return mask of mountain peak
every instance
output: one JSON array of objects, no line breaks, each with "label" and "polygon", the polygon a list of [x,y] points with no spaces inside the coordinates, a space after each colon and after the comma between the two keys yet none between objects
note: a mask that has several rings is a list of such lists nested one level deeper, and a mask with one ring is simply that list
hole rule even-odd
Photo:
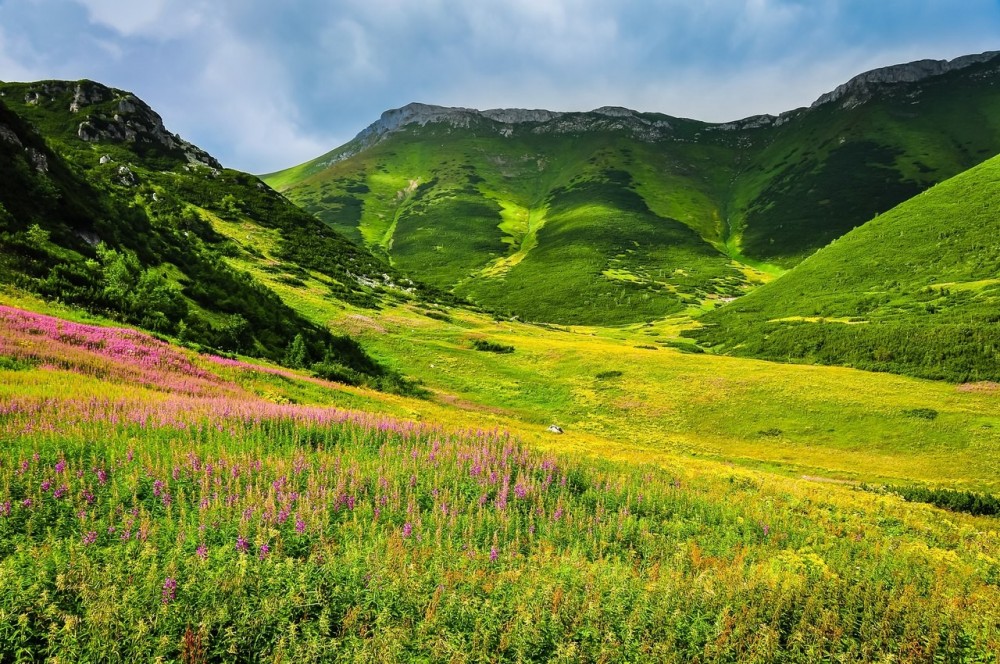
[{"label": "mountain peak", "polygon": [[167,130],[160,115],[143,100],[129,92],[84,79],[77,81],[50,80],[33,83],[5,85],[4,93],[22,92],[25,106],[42,108],[58,113],[68,112],[77,117],[73,123],[76,138],[89,143],[106,142],[154,145],[166,152],[181,155],[189,162],[221,169],[221,164],[211,155]]},{"label": "mountain peak", "polygon": [[612,117],[632,117],[636,115],[636,112],[627,108],[615,106],[603,106],[591,111],[591,113],[601,115]]},{"label": "mountain peak", "polygon": [[399,108],[385,111],[378,120],[359,133],[350,144],[350,148],[341,151],[334,160],[346,158],[360,150],[379,142],[389,135],[409,125],[447,124],[454,128],[468,128],[479,125],[506,137],[522,132],[541,133],[570,133],[586,131],[628,131],[642,140],[652,141],[664,138],[672,128],[667,117],[647,117],[631,109],[613,106],[604,106],[588,112],[563,112],[541,109],[501,108],[482,110],[472,108],[439,106],[413,102]]},{"label": "mountain peak", "polygon": [[538,109],[533,110],[512,108],[492,109],[481,111],[477,109],[461,107],[449,107],[412,102],[402,107],[385,111],[377,121],[358,134],[355,139],[363,141],[377,140],[386,134],[393,132],[406,125],[415,124],[422,126],[431,123],[447,123],[457,127],[468,127],[473,120],[485,119],[504,124],[517,124],[529,122],[545,122],[560,117],[562,113]]},{"label": "mountain peak", "polygon": [[845,106],[852,107],[859,105],[871,97],[873,87],[884,84],[909,83],[916,82],[969,67],[976,64],[990,61],[1000,55],[1000,51],[989,51],[984,53],[965,56],[950,60],[935,60],[927,59],[879,68],[857,75],[834,90],[819,97],[810,107],[813,108],[846,98]]}]

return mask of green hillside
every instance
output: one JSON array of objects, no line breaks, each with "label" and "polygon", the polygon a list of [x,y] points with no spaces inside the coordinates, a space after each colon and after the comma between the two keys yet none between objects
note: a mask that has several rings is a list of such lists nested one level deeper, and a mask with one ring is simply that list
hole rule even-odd
[{"label": "green hillside", "polygon": [[1000,243],[1000,151],[994,59],[907,84],[896,70],[854,80],[808,110],[720,126],[609,107],[585,114],[408,107],[389,113],[340,150],[266,179],[232,170],[165,129],[157,113],[131,94],[87,81],[0,85],[0,661],[329,662],[996,662],[1000,640]]},{"label": "green hillside", "polygon": [[[748,158],[747,167],[739,173],[735,197],[730,202],[731,222],[746,254],[790,266],[829,242],[927,188],[1000,153],[1000,58],[994,53],[988,61],[910,83],[848,83],[843,96],[788,115],[787,121],[769,137],[749,139],[762,148]],[[883,70],[892,74],[905,66]]]},{"label": "green hillside", "polygon": [[253,176],[223,168],[211,156],[166,131],[157,113],[129,93],[88,82],[50,82],[0,85],[0,174],[5,185],[0,190],[0,281],[202,347],[312,366],[344,380],[394,381],[356,343],[302,317],[250,274],[231,265],[245,252],[220,231],[227,224],[246,224],[273,239],[274,256],[246,256],[284,279],[293,280],[315,273],[324,282],[328,297],[355,306],[374,307],[387,295],[405,296],[404,287],[415,287],[375,258],[286,201]]},{"label": "green hillside", "polygon": [[399,269],[493,309],[536,321],[600,325],[645,321],[724,298],[737,297],[855,227],[925,189],[1000,152],[1000,58],[987,55],[972,58],[957,69],[912,82],[872,83],[858,79],[814,107],[726,124],[711,124],[608,107],[584,114],[510,110],[485,112],[413,104],[387,113],[352,142],[310,162],[263,178],[291,199],[349,237],[384,255]]},{"label": "green hillside", "polygon": [[[312,167],[298,171],[306,178],[284,193],[339,231],[386,255],[397,268],[498,310],[535,320],[582,324],[604,324],[656,318],[712,296],[741,294],[751,283],[721,250],[721,227],[712,201],[730,174],[726,169],[707,175],[662,155],[654,145],[622,137],[620,129],[506,137],[494,135],[499,126],[492,120],[473,125],[460,131],[445,123],[406,127],[354,157],[311,173]],[[721,148],[692,144],[683,147],[686,160],[706,164],[725,163],[729,155]],[[572,120],[587,126],[604,116],[582,114]],[[686,123],[676,129],[693,137],[701,123]],[[647,122],[676,121],[653,115]],[[285,175],[267,179],[276,183]]]},{"label": "green hillside", "polygon": [[703,318],[704,327],[692,333],[702,342],[729,353],[773,359],[838,364],[961,382],[1000,379],[1000,243],[1000,156],[928,190],[839,239],[779,279]]}]

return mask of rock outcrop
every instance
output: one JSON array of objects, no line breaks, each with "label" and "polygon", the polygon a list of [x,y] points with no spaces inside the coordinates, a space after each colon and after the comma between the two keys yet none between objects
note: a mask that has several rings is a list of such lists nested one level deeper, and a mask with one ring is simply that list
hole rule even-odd
[{"label": "rock outcrop", "polygon": [[5,125],[0,124],[0,141],[7,143],[19,148],[23,146],[21,141],[17,134],[11,129]]},{"label": "rock outcrop", "polygon": [[871,70],[854,77],[834,90],[819,97],[810,107],[814,108],[829,103],[844,100],[843,107],[852,108],[870,99],[876,88],[885,84],[913,83],[992,60],[1000,56],[1000,50],[961,57],[951,60],[923,60]]},{"label": "rock outcrop", "polygon": [[40,173],[47,173],[49,169],[48,159],[44,153],[38,150],[29,147],[27,150],[28,158],[33,168]]},{"label": "rock outcrop", "polygon": [[400,108],[385,111],[378,120],[359,133],[354,140],[362,143],[371,144],[392,133],[406,126],[415,124],[422,126],[433,123],[443,123],[453,127],[468,128],[478,121],[485,120],[507,125],[546,122],[562,116],[562,113],[543,110],[509,109],[495,109],[480,111],[476,109],[460,107],[447,107],[417,103],[411,103]]},{"label": "rock outcrop", "polygon": [[160,116],[146,103],[128,92],[108,87],[92,81],[85,80],[77,82],[51,81],[39,83],[25,93],[25,102],[34,105],[46,103],[64,103],[69,98],[68,111],[86,116],[77,127],[77,137],[88,142],[119,142],[156,145],[166,152],[181,155],[189,162],[221,169],[221,164],[211,155],[167,130]]},{"label": "rock outcrop", "polygon": [[536,134],[596,131],[627,131],[640,140],[651,142],[663,139],[671,134],[673,128],[667,116],[640,113],[626,108],[606,106],[587,112],[560,112],[538,109],[522,109],[514,108],[479,110],[461,107],[447,107],[416,103],[385,111],[379,119],[363,130],[328,163],[345,159],[379,142],[386,137],[411,125],[443,124],[453,128],[479,128],[507,137],[526,132]]}]

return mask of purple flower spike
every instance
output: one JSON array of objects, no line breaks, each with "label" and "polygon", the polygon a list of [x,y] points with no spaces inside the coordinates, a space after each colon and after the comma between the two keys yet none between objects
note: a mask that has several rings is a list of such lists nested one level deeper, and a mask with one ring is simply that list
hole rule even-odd
[{"label": "purple flower spike", "polygon": [[402,536],[405,538],[409,538],[412,533],[412,526],[410,522],[406,522],[403,527],[402,532]]},{"label": "purple flower spike", "polygon": [[176,596],[177,580],[171,577],[167,577],[164,582],[162,593],[162,603],[167,604],[174,600]]}]

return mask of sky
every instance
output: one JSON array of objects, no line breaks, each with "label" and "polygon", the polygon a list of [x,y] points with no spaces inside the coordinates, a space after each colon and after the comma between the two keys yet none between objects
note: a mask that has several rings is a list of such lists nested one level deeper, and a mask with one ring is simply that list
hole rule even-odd
[{"label": "sky", "polygon": [[608,105],[718,122],[805,106],[854,75],[873,68],[925,58],[944,59],[1000,48],[1000,0],[125,0],[0,0],[0,81],[87,78],[136,93],[163,116],[167,128],[208,151],[229,167],[262,174],[301,163],[344,143],[387,110],[413,102],[477,108],[514,107],[578,112]]}]

